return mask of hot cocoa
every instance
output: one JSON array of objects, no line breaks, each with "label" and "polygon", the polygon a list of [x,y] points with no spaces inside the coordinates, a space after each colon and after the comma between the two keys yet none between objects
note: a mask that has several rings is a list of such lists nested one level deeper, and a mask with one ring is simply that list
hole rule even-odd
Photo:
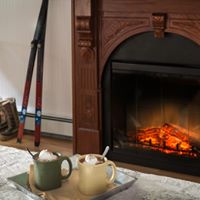
[{"label": "hot cocoa", "polygon": [[46,149],[47,150],[43,150],[41,151],[36,159],[42,162],[46,162],[53,161],[58,159],[58,156],[51,152]]},{"label": "hot cocoa", "polygon": [[101,164],[105,162],[106,161],[99,156],[95,156],[94,154],[89,154],[84,157],[85,158],[80,159],[80,162],[83,163],[87,163],[92,165],[96,165]]}]

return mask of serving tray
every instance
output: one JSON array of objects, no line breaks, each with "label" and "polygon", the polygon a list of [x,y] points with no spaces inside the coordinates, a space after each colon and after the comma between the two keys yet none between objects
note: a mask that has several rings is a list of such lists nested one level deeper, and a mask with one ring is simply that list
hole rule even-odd
[{"label": "serving tray", "polygon": [[117,174],[116,179],[113,184],[109,185],[107,191],[96,196],[87,196],[81,193],[78,189],[77,184],[79,179],[78,176],[78,171],[76,163],[76,158],[71,158],[73,165],[73,170],[71,175],[68,180],[62,182],[62,186],[59,188],[54,190],[46,191],[44,192],[39,190],[34,186],[33,173],[33,165],[30,166],[30,170],[29,173],[24,173],[8,178],[8,180],[12,182],[16,187],[17,189],[21,191],[34,200],[40,200],[44,199],[49,200],[82,200],[87,200],[91,199],[96,200],[103,200],[115,194],[128,188],[133,184],[136,179],[127,175],[121,171],[117,170]]}]

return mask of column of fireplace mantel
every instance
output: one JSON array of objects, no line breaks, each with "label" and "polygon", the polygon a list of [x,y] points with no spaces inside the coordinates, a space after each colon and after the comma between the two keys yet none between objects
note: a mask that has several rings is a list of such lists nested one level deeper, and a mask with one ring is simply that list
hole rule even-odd
[{"label": "column of fireplace mantel", "polygon": [[162,39],[166,33],[174,33],[182,36],[194,41],[195,43],[200,44],[200,1],[192,0],[170,0],[166,1],[154,0],[151,1],[147,0],[117,0],[73,0],[73,22],[74,26],[73,33],[73,117],[74,153],[86,153],[93,152],[97,153],[101,152],[102,144],[102,126],[101,122],[102,118],[101,91],[101,82],[103,71],[108,60],[113,51],[124,41],[130,37],[146,32],[154,32],[154,36],[159,39]]},{"label": "column of fireplace mantel", "polygon": [[95,153],[99,153],[100,149],[99,117],[98,106],[98,95],[97,72],[97,63],[96,40],[96,31],[94,30],[95,18],[92,8],[96,7],[95,1],[91,0],[73,0],[74,12],[74,43],[73,82],[73,105],[74,109],[73,113],[74,123],[74,153],[80,153],[82,154],[91,152]]}]

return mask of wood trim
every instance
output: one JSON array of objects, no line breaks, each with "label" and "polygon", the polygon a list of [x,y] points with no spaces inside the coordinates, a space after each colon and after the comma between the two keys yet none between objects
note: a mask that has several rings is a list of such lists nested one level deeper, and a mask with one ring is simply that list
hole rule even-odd
[{"label": "wood trim", "polygon": [[[98,84],[97,74],[98,70],[97,61],[96,39],[97,39],[95,26],[96,20],[96,15],[94,11],[96,11],[96,1],[88,0],[83,0],[87,5],[86,12],[82,12],[81,7],[82,1],[75,1],[75,9],[74,22],[74,38],[75,42],[74,51],[73,79],[74,85],[73,102],[75,107],[73,115],[76,118],[74,126],[75,143],[74,146],[74,153],[79,153],[83,152],[84,147],[80,146],[84,144],[88,149],[92,150],[94,144],[88,139],[87,135],[93,138],[95,142],[95,146],[98,147],[95,152],[99,152],[99,148],[100,144],[99,139],[99,124],[98,91]],[[83,137],[83,133],[85,133],[85,137]],[[81,139],[81,142],[78,141]]]},{"label": "wood trim", "polygon": [[75,5],[75,0],[73,0],[71,1],[72,13],[72,32],[72,83],[73,81],[72,88],[72,96],[73,102],[72,100],[73,110],[73,119],[74,117],[73,124],[73,153],[74,155],[77,151],[77,135],[76,126],[77,122],[76,117],[76,99],[76,78],[75,80],[76,74],[76,58],[75,54],[76,46],[76,40],[75,23],[75,14],[76,10]]}]

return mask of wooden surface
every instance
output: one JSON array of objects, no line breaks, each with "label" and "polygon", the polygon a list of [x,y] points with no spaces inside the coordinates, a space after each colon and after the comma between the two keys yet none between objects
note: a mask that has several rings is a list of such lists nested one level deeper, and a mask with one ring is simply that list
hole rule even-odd
[{"label": "wooden surface", "polygon": [[[33,151],[38,151],[43,149],[47,149],[51,151],[57,151],[63,154],[64,155],[68,155],[68,156],[72,155],[72,149],[73,149],[72,145],[72,141],[57,139],[55,139],[47,137],[42,137],[41,140],[41,145],[38,149],[38,147],[34,147],[34,137],[31,135],[25,135],[23,139],[23,143],[20,144],[16,143],[16,138],[13,139],[5,142],[0,141],[0,145],[3,145],[17,148],[26,150],[27,147]],[[186,180],[200,183],[200,177],[177,173],[168,171],[156,169],[152,168],[144,167],[137,165],[130,164],[119,162],[115,162],[118,167],[121,167],[146,173],[161,175],[177,178]]]},{"label": "wooden surface", "polygon": [[[96,31],[96,22],[97,18],[96,9],[96,1],[86,0],[77,0],[73,1],[74,15],[72,18],[74,19],[73,26],[74,33],[73,37],[74,41],[73,42],[73,118],[76,120],[73,122],[74,130],[74,135],[75,141],[74,148],[74,152],[79,153],[93,152],[98,153],[100,152],[100,145],[99,122],[98,91],[97,68],[97,51],[95,46],[97,42],[94,37]],[[86,145],[81,145],[84,143]]]},{"label": "wooden surface", "polygon": [[72,141],[67,141],[69,140],[51,138],[42,136],[41,139],[41,143],[40,147],[35,147],[34,144],[34,136],[29,134],[25,135],[24,135],[23,139],[21,144],[20,144],[16,142],[16,138],[6,141],[0,141],[0,145],[3,145],[13,147],[20,149],[26,150],[26,148],[28,148],[32,151],[39,151],[44,149],[48,149],[50,151],[56,151],[61,153],[65,155],[72,155]]}]

